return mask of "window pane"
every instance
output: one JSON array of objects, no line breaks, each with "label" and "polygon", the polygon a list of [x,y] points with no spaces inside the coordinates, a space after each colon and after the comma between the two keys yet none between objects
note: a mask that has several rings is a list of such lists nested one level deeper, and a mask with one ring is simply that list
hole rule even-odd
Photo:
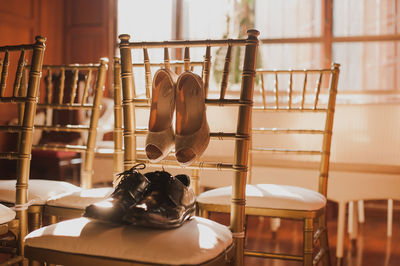
[{"label": "window pane", "polygon": [[[131,35],[131,41],[157,41],[170,40],[172,37],[172,0],[149,0],[145,1],[139,0],[118,0],[118,34],[126,33]],[[135,68],[134,72],[136,85],[138,96],[145,93],[145,87],[144,74]],[[149,52],[150,62],[163,62],[163,49],[151,49]],[[143,62],[143,52],[136,50],[133,53],[133,62]],[[152,71],[152,75],[157,70],[153,68]]]},{"label": "window pane", "polygon": [[140,0],[118,0],[118,34],[126,33],[131,35],[131,39],[137,41],[144,41],[142,40],[150,41],[169,40],[171,39],[172,25],[172,0],[148,0],[144,1]]},{"label": "window pane", "polygon": [[256,0],[255,5],[255,26],[261,33],[259,38],[276,38],[299,37],[317,37],[321,36],[321,0],[287,0],[283,1],[269,0]]},{"label": "window pane", "polygon": [[333,55],[334,61],[341,64],[341,72],[339,80],[339,89],[342,90],[361,91],[370,90],[397,90],[399,87],[400,67],[399,53],[400,49],[400,42],[373,42],[359,43],[338,43],[333,45]]},{"label": "window pane", "polygon": [[269,44],[267,45],[260,45],[259,49],[262,56],[258,61],[258,65],[260,65],[266,69],[278,69],[313,68],[322,67],[321,52],[321,44]]},{"label": "window pane", "polygon": [[398,34],[400,27],[400,15],[399,17],[400,5],[395,2],[399,0],[350,0],[334,0],[333,9],[333,17],[334,21],[333,26],[333,31],[335,36],[348,36],[371,35],[375,35]]},{"label": "window pane", "polygon": [[[235,1],[223,0],[216,1],[214,0],[191,0],[189,1],[185,1],[183,14],[185,23],[182,26],[184,39],[220,39],[228,33],[228,17],[233,16],[232,7]],[[231,29],[231,38],[234,34]]]}]

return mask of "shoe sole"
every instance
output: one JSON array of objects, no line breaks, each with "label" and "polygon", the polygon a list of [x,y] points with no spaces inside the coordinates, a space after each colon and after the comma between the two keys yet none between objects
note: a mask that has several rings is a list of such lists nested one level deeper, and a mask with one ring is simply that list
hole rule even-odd
[{"label": "shoe sole", "polygon": [[195,206],[188,208],[184,213],[180,219],[169,221],[171,222],[165,223],[166,222],[160,223],[155,220],[152,221],[146,220],[146,222],[142,224],[136,224],[138,225],[148,227],[164,229],[172,229],[177,228],[184,224],[184,222],[194,216],[195,212]]}]

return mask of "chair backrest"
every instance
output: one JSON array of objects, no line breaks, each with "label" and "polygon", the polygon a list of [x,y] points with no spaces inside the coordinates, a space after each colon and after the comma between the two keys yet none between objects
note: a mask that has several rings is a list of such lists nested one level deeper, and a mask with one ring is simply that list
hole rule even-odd
[{"label": "chair backrest", "polygon": [[268,166],[277,167],[284,165],[291,167],[295,166],[319,164],[319,170],[318,191],[325,196],[327,195],[327,184],[332,132],[340,64],[333,63],[330,69],[281,70],[273,70],[257,69],[258,86],[255,90],[259,93],[255,97],[255,104],[253,108],[253,123],[250,163],[254,167],[257,154],[261,154],[259,161],[268,161]]},{"label": "chair backrest", "polygon": [[[259,31],[249,30],[247,39],[148,42],[129,42],[130,35],[120,35],[121,74],[122,82],[124,126],[124,167],[126,171],[137,163],[144,163],[150,166],[155,165],[166,167],[180,167],[173,155],[155,164],[149,162],[139,147],[143,142],[142,138],[146,135],[151,100],[152,66],[150,60],[151,51],[159,51],[164,54],[163,61],[153,66],[170,68],[172,62],[177,65],[175,72],[187,71],[191,69],[193,61],[199,61],[195,56],[200,54],[202,63],[200,69],[194,67],[192,71],[202,77],[206,97],[205,101],[208,113],[211,106],[221,110],[232,108],[237,111],[237,116],[228,123],[236,125],[236,132],[212,132],[218,126],[214,119],[219,119],[221,123],[225,123],[228,118],[216,115],[207,115],[211,130],[211,141],[208,149],[222,140],[232,140],[233,154],[230,162],[215,162],[202,161],[206,156],[184,168],[195,169],[234,170],[231,212],[231,228],[235,240],[237,260],[242,260],[243,252],[245,189],[248,167],[248,155],[251,131],[250,120],[252,112],[252,106],[256,57]],[[229,74],[234,64],[232,59],[233,53],[238,48],[241,69],[238,88],[235,92],[234,85],[230,83]],[[215,85],[210,77],[217,71],[211,71],[222,65],[222,77],[216,79]],[[184,48],[184,58],[178,62],[170,60],[169,49],[176,58]],[[225,51],[225,56],[219,57]],[[141,127],[140,123],[146,125]]]},{"label": "chair backrest", "polygon": [[[65,151],[70,151],[82,153],[83,158],[81,168],[80,185],[84,188],[88,188],[92,186],[93,164],[96,140],[98,122],[101,110],[101,103],[103,94],[108,61],[105,57],[96,64],[47,65],[43,65],[43,75],[45,87],[42,91],[43,95],[39,95],[38,112],[44,111],[44,119],[35,125],[35,129],[43,131],[41,140],[38,144],[32,145],[34,149],[42,150]],[[75,137],[75,142],[68,143],[64,141],[67,139],[73,140]],[[78,134],[78,142],[76,139]]]},{"label": "chair backrest", "polygon": [[[10,124],[4,125],[0,125],[0,132],[17,134],[18,143],[16,148],[11,151],[4,151],[0,152],[0,159],[17,160],[16,179],[16,193],[15,208],[19,222],[19,253],[23,254],[23,239],[27,232],[27,198],[31,151],[32,145],[32,137],[34,116],[36,111],[38,93],[44,53],[45,47],[45,38],[37,36],[35,44],[8,46],[4,46],[0,47],[0,103],[3,107],[10,108],[14,108],[10,105],[17,105],[18,113],[18,123],[15,125]],[[26,64],[30,64],[27,78],[25,83],[23,79],[24,68]],[[14,82],[11,81],[12,77]],[[6,135],[1,136],[6,137]]]}]

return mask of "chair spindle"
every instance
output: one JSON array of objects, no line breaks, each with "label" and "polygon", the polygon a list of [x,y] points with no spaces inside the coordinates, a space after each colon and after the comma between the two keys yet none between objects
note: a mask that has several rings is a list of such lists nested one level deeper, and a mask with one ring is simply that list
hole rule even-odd
[{"label": "chair spindle", "polygon": [[288,80],[289,89],[288,87],[289,91],[288,104],[288,109],[291,109],[292,107],[292,102],[293,86],[293,75],[292,71],[290,71],[289,82]]},{"label": "chair spindle", "polygon": [[13,95],[15,97],[19,96],[23,96],[19,91],[21,84],[22,77],[24,69],[25,57],[25,50],[21,50],[20,56],[19,58],[18,65],[14,82]]},{"label": "chair spindle", "polygon": [[229,45],[227,51],[225,59],[225,61],[223,73],[221,84],[220,97],[221,100],[225,98],[226,91],[228,83],[229,73],[230,65],[231,61],[232,47],[233,46]]},{"label": "chair spindle", "polygon": [[189,47],[185,47],[184,56],[184,71],[189,71],[190,69],[190,51]]},{"label": "chair spindle", "polygon": [[3,97],[4,95],[5,90],[6,86],[6,83],[8,75],[9,59],[9,51],[6,51],[4,57],[3,63],[1,76],[0,89],[0,97]]},{"label": "chair spindle", "polygon": [[146,98],[149,99],[151,94],[152,80],[150,66],[150,62],[147,48],[143,48],[144,65],[145,71],[145,82],[146,94]]},{"label": "chair spindle", "polygon": [[211,48],[212,47],[208,46],[206,48],[206,53],[204,57],[203,67],[202,76],[204,86],[205,94],[206,98],[207,98],[209,86],[210,73],[211,65]]},{"label": "chair spindle", "polygon": [[279,109],[279,88],[278,75],[276,71],[275,73],[274,81],[275,97],[276,104],[275,108],[278,109]]},{"label": "chair spindle", "polygon": [[78,84],[79,71],[78,69],[74,69],[73,84],[70,96],[70,104],[73,104],[75,101],[76,96],[77,92]]},{"label": "chair spindle", "polygon": [[306,90],[307,82],[308,74],[306,70],[304,70],[304,78],[302,92],[301,105],[301,109],[304,109],[304,106],[306,94]]},{"label": "chair spindle", "polygon": [[170,69],[171,68],[170,65],[170,61],[169,50],[166,46],[164,49],[164,66],[166,69]]},{"label": "chair spindle", "polygon": [[85,84],[83,93],[82,98],[81,104],[82,106],[87,103],[88,103],[88,94],[89,86],[91,82],[92,78],[92,69],[89,69],[85,80]]},{"label": "chair spindle", "polygon": [[316,88],[315,98],[314,105],[314,109],[316,109],[318,104],[319,97],[321,86],[322,81],[323,73],[320,73],[319,77],[317,81]]},{"label": "chair spindle", "polygon": [[61,104],[63,102],[65,82],[65,69],[63,68],[61,69],[60,82],[60,87],[58,103]]}]

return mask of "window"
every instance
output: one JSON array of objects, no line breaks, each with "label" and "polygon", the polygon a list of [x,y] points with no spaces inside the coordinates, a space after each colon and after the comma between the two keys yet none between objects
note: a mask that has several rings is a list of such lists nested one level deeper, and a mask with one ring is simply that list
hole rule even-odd
[{"label": "window", "polygon": [[261,32],[261,38],[259,66],[265,68],[298,68],[329,67],[331,62],[341,63],[341,73],[339,81],[339,93],[347,92],[370,93],[398,93],[400,89],[400,6],[397,0],[277,0],[222,0],[218,1],[210,0],[119,0],[119,33],[131,33],[133,40],[196,39],[210,38],[237,37],[245,32],[246,27],[254,27]]}]

